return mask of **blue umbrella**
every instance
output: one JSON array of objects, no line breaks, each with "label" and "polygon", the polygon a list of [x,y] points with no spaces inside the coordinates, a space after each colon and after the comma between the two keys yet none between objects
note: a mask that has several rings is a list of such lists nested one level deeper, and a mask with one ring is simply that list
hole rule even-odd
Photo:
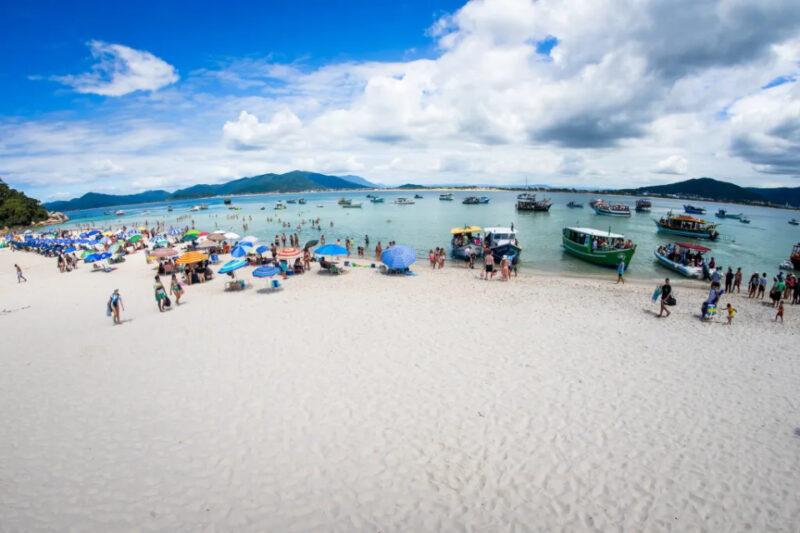
[{"label": "blue umbrella", "polygon": [[255,269],[252,273],[253,277],[263,278],[270,277],[275,275],[281,272],[279,268],[271,266],[263,266]]},{"label": "blue umbrella", "polygon": [[256,248],[256,252],[259,254],[263,254],[271,249],[269,248],[271,247],[264,245],[263,245]]},{"label": "blue umbrella", "polygon": [[99,254],[90,254],[84,258],[84,262],[87,263],[91,263],[100,260],[100,258]]},{"label": "blue umbrella", "polygon": [[234,259],[226,263],[219,269],[218,273],[222,274],[226,274],[233,271],[246,266],[249,262],[239,259]]},{"label": "blue umbrella", "polygon": [[108,252],[104,252],[100,254],[99,253],[98,259],[100,260],[104,260],[109,258],[113,255],[112,254]]},{"label": "blue umbrella", "polygon": [[66,253],[72,253],[76,251],[76,248],[72,246],[70,246],[63,251]]},{"label": "blue umbrella", "polygon": [[240,258],[246,256],[248,252],[244,248],[240,246],[237,246],[232,249],[231,255],[236,258]]},{"label": "blue umbrella", "polygon": [[328,244],[320,247],[313,251],[315,255],[326,256],[338,256],[347,255],[347,249],[337,244]]},{"label": "blue umbrella", "polygon": [[407,268],[416,261],[416,253],[414,249],[407,246],[399,245],[395,245],[383,251],[381,255],[381,260],[385,265],[391,269],[398,270],[406,269]]}]

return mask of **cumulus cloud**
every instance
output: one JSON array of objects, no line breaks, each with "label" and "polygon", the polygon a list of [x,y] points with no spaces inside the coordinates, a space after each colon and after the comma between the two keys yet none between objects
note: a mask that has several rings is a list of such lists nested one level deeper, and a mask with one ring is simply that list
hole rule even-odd
[{"label": "cumulus cloud", "polygon": [[178,81],[179,77],[175,68],[165,61],[146,51],[142,51],[118,44],[111,44],[95,40],[87,43],[96,62],[91,71],[84,74],[56,76],[51,79],[69,86],[79,93],[109,96],[121,96],[138,91],[154,91]]},{"label": "cumulus cloud", "polygon": [[654,173],[662,174],[681,175],[685,175],[688,171],[688,160],[684,157],[677,155],[672,155],[658,162],[653,170]]},{"label": "cumulus cloud", "polygon": [[285,141],[287,137],[293,135],[301,129],[303,123],[293,112],[285,108],[274,114],[268,122],[261,122],[256,116],[245,111],[241,111],[237,120],[226,122],[223,127],[223,135],[227,142],[236,150],[249,150],[269,147],[276,140]]}]

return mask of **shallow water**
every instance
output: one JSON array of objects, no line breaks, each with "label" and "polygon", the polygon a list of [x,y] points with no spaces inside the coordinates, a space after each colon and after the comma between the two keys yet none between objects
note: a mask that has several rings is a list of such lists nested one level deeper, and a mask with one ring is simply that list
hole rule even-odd
[{"label": "shallow water", "polygon": [[[152,226],[157,220],[180,227],[193,224],[200,230],[225,229],[271,241],[276,233],[286,232],[279,221],[297,222],[320,217],[323,231],[311,230],[307,223],[299,231],[301,243],[324,234],[328,243],[350,236],[362,244],[364,235],[369,235],[371,249],[379,241],[393,240],[416,248],[422,256],[435,246],[445,246],[449,250],[450,228],[466,225],[507,226],[513,223],[522,248],[522,266],[548,271],[579,274],[604,273],[605,269],[581,261],[564,253],[561,244],[561,231],[564,226],[584,226],[621,233],[638,245],[629,269],[629,276],[647,278],[670,275],[670,271],[656,264],[652,251],[660,244],[684,239],[657,233],[653,220],[670,211],[683,212],[681,200],[653,199],[652,213],[635,213],[629,218],[618,218],[596,215],[587,204],[598,195],[575,193],[554,193],[545,195],[552,199],[553,205],[549,213],[516,212],[516,192],[454,192],[455,201],[447,202],[438,200],[439,191],[424,191],[414,205],[402,206],[392,203],[398,197],[413,197],[414,192],[380,192],[386,203],[373,205],[366,197],[367,192],[339,193],[303,193],[234,197],[233,202],[241,211],[229,211],[221,198],[168,202],[175,210],[167,212],[167,203],[112,208],[126,210],[126,216],[103,215],[109,208],[71,212],[72,219],[67,225],[83,224],[135,226],[146,222]],[[800,227],[788,225],[789,218],[800,218],[798,211],[706,202],[690,202],[707,208],[705,218],[720,223],[721,238],[716,242],[696,241],[712,249],[711,255],[723,266],[742,267],[746,278],[754,271],[775,273],[779,264],[788,258],[792,245],[800,240]],[[748,225],[732,219],[719,220],[712,215],[721,207],[733,213],[743,212],[753,221]],[[487,205],[462,205],[463,197],[483,194],[492,200]],[[287,210],[273,210],[276,201],[302,197],[307,200],[307,205],[287,204]],[[336,204],[341,196],[363,202],[362,209],[345,209]],[[608,200],[634,205],[635,198],[606,196]],[[192,213],[190,207],[200,202],[209,205],[209,210]],[[584,209],[571,209],[565,206],[571,200],[583,203]],[[247,232],[241,227],[244,217],[252,217]],[[239,220],[227,219],[232,215],[239,215]]]}]

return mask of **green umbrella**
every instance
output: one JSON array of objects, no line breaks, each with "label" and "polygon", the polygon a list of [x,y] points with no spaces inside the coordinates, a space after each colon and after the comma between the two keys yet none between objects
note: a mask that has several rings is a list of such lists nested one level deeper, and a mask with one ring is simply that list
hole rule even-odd
[{"label": "green umbrella", "polygon": [[199,235],[200,231],[196,229],[191,229],[186,232],[186,235]]},{"label": "green umbrella", "polygon": [[142,238],[142,235],[140,234],[136,234],[129,238],[128,241],[131,243],[135,243],[139,242]]},{"label": "green umbrella", "polygon": [[92,253],[90,250],[83,250],[80,255],[82,259],[86,257]]},{"label": "green umbrella", "polygon": [[197,234],[192,234],[188,233],[183,236],[182,241],[184,242],[197,240],[200,236]]}]

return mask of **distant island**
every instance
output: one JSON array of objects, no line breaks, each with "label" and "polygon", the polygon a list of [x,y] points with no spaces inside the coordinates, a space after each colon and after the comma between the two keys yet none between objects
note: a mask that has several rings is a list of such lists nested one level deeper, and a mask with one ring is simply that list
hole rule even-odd
[{"label": "distant island", "polygon": [[[56,201],[47,203],[43,206],[52,211],[67,211],[207,197],[267,193],[289,193],[305,191],[359,190],[384,188],[358,176],[335,176],[296,170],[282,174],[272,173],[238,179],[220,184],[202,184],[174,191],[155,190],[129,195],[111,195],[91,192],[69,201]],[[533,187],[511,186],[449,185],[428,186],[410,183],[386,188],[401,190],[424,189],[439,189],[462,190],[491,189],[515,191],[524,190],[542,190],[556,192],[607,194],[677,198],[700,201],[713,201],[775,207],[800,207],[800,187],[760,188],[739,186],[732,183],[706,177],[700,177],[664,185],[617,189],[584,189],[552,187],[541,185]]]},{"label": "distant island", "polygon": [[221,196],[266,193],[285,193],[305,191],[321,191],[377,188],[377,186],[362,178],[355,176],[340,177],[311,172],[296,170],[282,174],[271,173],[238,179],[219,184],[201,184],[178,190],[171,193],[163,190],[153,190],[131,195],[111,195],[90,192],[78,198],[66,201],[55,201],[44,204],[48,210],[69,211],[175,200]]}]

